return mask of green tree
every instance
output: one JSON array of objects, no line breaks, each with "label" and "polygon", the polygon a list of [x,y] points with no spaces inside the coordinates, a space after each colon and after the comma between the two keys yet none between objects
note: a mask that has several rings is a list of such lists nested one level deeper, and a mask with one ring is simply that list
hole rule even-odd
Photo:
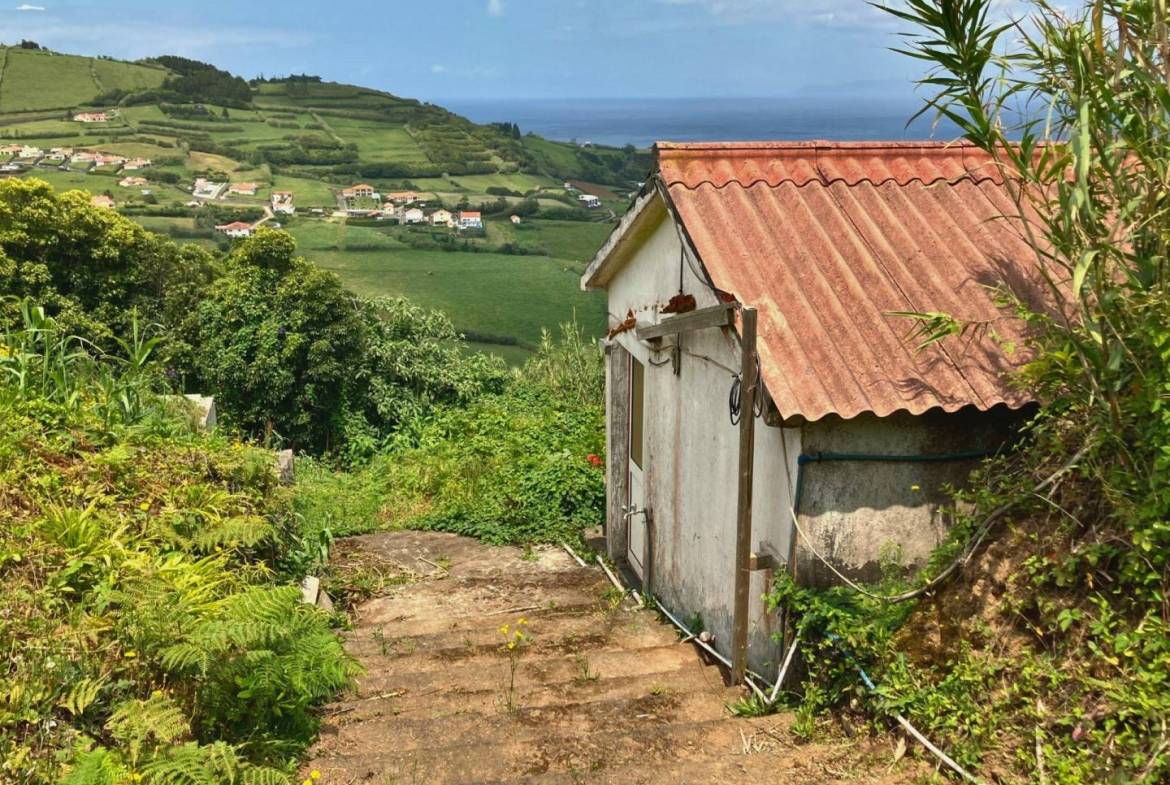
[{"label": "green tree", "polygon": [[[110,350],[112,337],[127,334],[135,309],[145,321],[172,324],[194,308],[204,289],[217,273],[213,257],[194,246],[180,247],[108,209],[92,207],[89,195],[78,190],[57,194],[47,183],[34,179],[9,179],[0,181],[0,295],[18,299],[28,297],[44,307],[64,330],[98,342]],[[9,328],[20,322],[15,299],[0,305],[0,322]]]},{"label": "green tree", "polygon": [[199,308],[195,336],[199,356],[194,359],[194,376],[216,392],[231,422],[256,439],[280,438],[295,448],[319,451],[336,446],[338,422],[347,382],[361,362],[366,330],[353,297],[344,291],[338,278],[295,255],[295,242],[286,233],[262,229],[238,245],[228,258],[226,274],[217,281]]},{"label": "green tree", "polygon": [[[1013,658],[997,680],[1012,684],[1019,714],[1010,716],[1046,759],[1054,782],[1166,782],[1170,777],[1166,719],[1170,714],[1170,492],[1170,406],[1170,294],[1167,265],[1170,247],[1170,15],[1165,0],[1092,0],[1075,7],[1034,0],[1022,21],[1007,20],[995,0],[909,0],[890,12],[913,26],[905,52],[933,68],[921,85],[930,92],[927,108],[959,125],[966,139],[991,155],[1004,174],[1013,204],[1004,216],[1030,246],[1032,268],[1047,285],[1048,308],[1018,304],[1033,327],[1033,359],[1023,376],[1046,406],[1032,429],[1033,441],[1011,469],[991,476],[990,506],[1008,503],[1041,519],[1057,513],[1042,530],[1045,543],[1025,564],[1026,590],[1015,610],[1044,646]],[[929,340],[945,340],[965,327],[954,318],[921,316],[921,329]],[[1035,482],[1063,464],[1069,468],[1040,495]],[[1028,693],[1026,676],[1052,673],[1039,692]],[[940,699],[942,688],[919,693],[923,702]],[[960,665],[947,676],[956,691]]]}]

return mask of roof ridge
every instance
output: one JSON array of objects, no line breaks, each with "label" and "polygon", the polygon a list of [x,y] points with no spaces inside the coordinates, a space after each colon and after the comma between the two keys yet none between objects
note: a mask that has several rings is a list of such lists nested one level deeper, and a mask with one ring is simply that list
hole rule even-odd
[{"label": "roof ridge", "polygon": [[789,184],[800,189],[813,185],[824,187],[838,183],[842,183],[849,187],[864,184],[877,187],[892,182],[902,186],[918,184],[928,187],[941,183],[951,185],[965,180],[977,184],[990,181],[998,184],[1002,180],[991,174],[981,175],[971,171],[958,177],[949,178],[941,175],[931,178],[917,176],[901,179],[892,175],[882,178],[862,177],[854,180],[840,176],[829,178],[821,172],[820,178],[814,177],[799,179],[791,177],[782,178],[774,182],[764,178],[757,178],[749,182],[742,182],[732,179],[718,183],[710,178],[692,183],[678,179],[665,181],[668,187],[678,186],[690,191],[695,191],[705,186],[722,191],[734,185],[747,190],[758,186],[773,188]]}]

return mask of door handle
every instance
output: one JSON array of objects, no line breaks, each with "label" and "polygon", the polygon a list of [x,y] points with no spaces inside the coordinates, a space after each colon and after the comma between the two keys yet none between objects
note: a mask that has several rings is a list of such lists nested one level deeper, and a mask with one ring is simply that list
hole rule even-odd
[{"label": "door handle", "polygon": [[639,509],[636,504],[628,508],[623,507],[624,512],[623,519],[627,521],[637,515],[644,515],[648,513],[648,509],[643,508]]}]

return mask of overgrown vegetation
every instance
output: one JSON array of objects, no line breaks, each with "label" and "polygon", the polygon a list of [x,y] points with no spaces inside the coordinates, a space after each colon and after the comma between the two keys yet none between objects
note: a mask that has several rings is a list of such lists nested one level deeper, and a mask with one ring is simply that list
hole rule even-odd
[{"label": "overgrown vegetation", "polygon": [[485,391],[500,390],[505,373],[501,363],[480,355],[465,355],[448,319],[400,300],[362,301],[343,289],[338,278],[296,255],[295,241],[281,231],[260,231],[221,258],[192,245],[179,246],[110,211],[93,207],[82,192],[55,193],[46,184],[31,180],[0,181],[0,295],[18,298],[0,304],[0,326],[18,324],[17,301],[32,297],[66,330],[113,354],[128,335],[133,313],[158,328],[168,383],[174,391],[214,395],[220,402],[227,423],[249,438],[315,452],[343,451],[356,458],[369,456],[407,422],[422,416],[438,404],[464,402]]},{"label": "overgrown vegetation", "polygon": [[275,484],[271,453],[196,433],[185,407],[155,394],[164,387],[152,361],[158,345],[134,320],[117,356],[105,355],[26,300],[17,308],[21,323],[0,337],[0,565],[6,591],[0,597],[0,757],[4,782],[121,785],[125,783],[288,783],[300,754],[316,733],[315,705],[348,684],[356,668],[342,650],[324,614],[300,603],[300,589],[286,585],[320,555],[302,548],[288,500]]},{"label": "overgrown vegetation", "polygon": [[[924,577],[935,574],[990,524],[999,523],[991,543],[970,562],[959,583],[942,588],[912,612],[842,588],[825,594],[779,584],[773,601],[788,609],[812,654],[804,708],[810,712],[859,700],[882,718],[901,712],[987,781],[1061,783],[1109,782],[1158,783],[1170,780],[1170,515],[1167,393],[1170,389],[1170,315],[1165,262],[1170,241],[1165,183],[1170,175],[1170,18],[1161,0],[1092,0],[1073,12],[1036,0],[1026,20],[1000,23],[991,0],[911,0],[894,14],[912,26],[907,52],[930,65],[931,108],[962,127],[967,139],[991,154],[1004,170],[1017,207],[1011,217],[1036,255],[1031,261],[1045,282],[1050,307],[1042,314],[1020,302],[1021,313],[1032,323],[1034,357],[1020,377],[1045,404],[1024,450],[983,470],[969,499],[974,509]],[[920,328],[928,341],[956,340],[970,330],[959,315],[922,315]],[[856,668],[867,668],[879,687],[867,696]]]},{"label": "overgrown vegetation", "polygon": [[[559,343],[547,335],[535,358],[514,373],[501,390],[479,395],[466,404],[440,406],[429,416],[417,418],[367,464],[349,474],[333,474],[317,469],[303,484],[297,500],[307,533],[349,534],[389,527],[430,528],[470,535],[496,544],[577,541],[583,528],[601,523],[604,512],[602,369],[600,355],[575,325],[565,325]],[[339,504],[323,504],[321,500],[335,495],[346,500]]]}]

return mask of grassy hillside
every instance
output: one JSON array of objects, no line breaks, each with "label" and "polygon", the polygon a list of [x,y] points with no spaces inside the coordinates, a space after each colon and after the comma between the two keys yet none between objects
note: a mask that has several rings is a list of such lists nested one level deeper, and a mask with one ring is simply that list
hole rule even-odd
[{"label": "grassy hillside", "polygon": [[0,112],[24,112],[75,107],[89,103],[102,94],[112,90],[141,90],[160,87],[169,73],[161,67],[103,59],[16,48],[2,48],[0,52]]},{"label": "grassy hillside", "polygon": [[[340,274],[349,286],[366,295],[403,295],[448,312],[455,325],[481,340],[479,344],[514,361],[539,341],[540,332],[576,315],[590,334],[600,333],[605,319],[599,300],[579,293],[575,277],[606,236],[649,165],[647,154],[627,148],[579,147],[524,134],[512,125],[478,125],[437,106],[375,90],[303,77],[248,82],[207,65],[173,57],[133,63],[0,46],[0,146],[15,142],[41,149],[70,148],[152,160],[153,167],[131,173],[150,182],[121,187],[122,168],[0,153],[0,164],[20,168],[7,176],[37,176],[62,189],[80,189],[113,197],[119,210],[155,231],[209,247],[228,246],[215,224],[259,218],[274,190],[292,191],[299,216],[291,220],[281,216],[310,258]],[[342,187],[367,182],[381,192],[420,192],[427,208],[478,209],[485,213],[486,233],[470,238],[452,231],[393,226],[357,227],[333,216]],[[221,182],[258,184],[256,195],[228,195],[192,208],[192,183],[198,176]],[[565,181],[603,196],[601,208],[585,210]],[[77,109],[106,111],[108,123],[79,123],[72,120]],[[519,226],[508,220],[514,210],[525,215]]]}]

